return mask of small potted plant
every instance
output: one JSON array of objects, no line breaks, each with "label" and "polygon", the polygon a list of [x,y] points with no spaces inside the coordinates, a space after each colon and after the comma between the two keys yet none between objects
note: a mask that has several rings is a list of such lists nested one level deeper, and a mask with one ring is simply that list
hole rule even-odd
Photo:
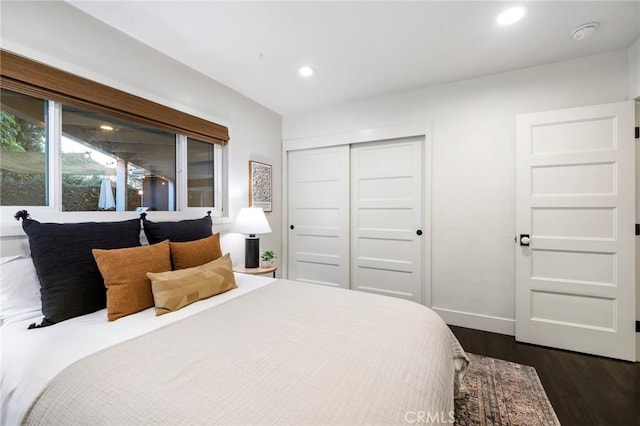
[{"label": "small potted plant", "polygon": [[261,255],[261,265],[263,268],[272,266],[273,259],[277,257],[274,252],[270,250],[265,250]]}]

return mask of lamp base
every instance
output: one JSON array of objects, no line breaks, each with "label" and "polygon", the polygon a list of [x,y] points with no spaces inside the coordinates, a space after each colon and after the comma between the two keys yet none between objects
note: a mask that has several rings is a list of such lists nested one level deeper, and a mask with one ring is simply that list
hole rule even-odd
[{"label": "lamp base", "polygon": [[245,239],[245,268],[259,268],[259,238],[254,236],[250,236]]}]

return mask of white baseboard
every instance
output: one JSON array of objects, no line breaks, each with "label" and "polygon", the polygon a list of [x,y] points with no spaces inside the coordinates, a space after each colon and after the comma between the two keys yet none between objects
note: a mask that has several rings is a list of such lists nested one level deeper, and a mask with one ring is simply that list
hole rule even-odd
[{"label": "white baseboard", "polygon": [[498,317],[484,315],[433,307],[432,309],[444,319],[447,324],[457,326],[485,331],[514,336],[515,334],[515,320],[513,319]]},{"label": "white baseboard", "polygon": [[[447,324],[451,325],[501,334],[515,336],[515,320],[506,318],[483,315],[434,307],[430,308],[442,317]],[[636,333],[636,356],[637,362],[640,362],[640,333]]]}]

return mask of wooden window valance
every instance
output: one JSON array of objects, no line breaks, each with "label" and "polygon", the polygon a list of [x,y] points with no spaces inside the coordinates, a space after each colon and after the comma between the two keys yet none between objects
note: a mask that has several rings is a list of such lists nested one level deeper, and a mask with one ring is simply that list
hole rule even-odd
[{"label": "wooden window valance", "polygon": [[119,118],[133,121],[171,132],[185,135],[202,141],[224,145],[228,142],[229,138],[227,127],[194,116],[110,87],[22,57],[0,49],[0,86],[6,89],[41,98],[112,115]]}]

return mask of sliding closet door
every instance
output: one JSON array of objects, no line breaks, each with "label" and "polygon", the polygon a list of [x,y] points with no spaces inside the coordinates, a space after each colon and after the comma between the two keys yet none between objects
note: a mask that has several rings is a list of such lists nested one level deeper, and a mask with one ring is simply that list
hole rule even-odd
[{"label": "sliding closet door", "polygon": [[351,152],[351,223],[352,227],[351,248],[351,289],[399,297],[423,303],[423,239],[428,237],[422,229],[423,225],[423,138],[408,138],[400,140],[353,145]]},{"label": "sliding closet door", "polygon": [[294,151],[288,153],[289,174],[288,180],[289,218],[289,258],[288,277],[293,280],[349,288],[349,146]]}]

